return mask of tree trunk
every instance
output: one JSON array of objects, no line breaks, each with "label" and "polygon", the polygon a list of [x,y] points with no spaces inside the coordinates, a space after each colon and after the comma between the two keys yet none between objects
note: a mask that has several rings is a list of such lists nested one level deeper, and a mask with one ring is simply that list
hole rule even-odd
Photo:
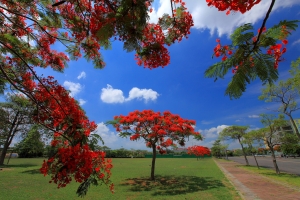
[{"label": "tree trunk", "polygon": [[0,157],[0,165],[4,165],[4,161],[7,150],[10,145],[15,134],[18,126],[17,119],[18,119],[19,111],[18,111],[15,116],[13,122],[11,126],[7,137],[2,151]]},{"label": "tree trunk", "polygon": [[247,159],[245,151],[242,144],[240,140],[240,138],[238,138],[238,140],[242,148],[242,149],[246,163],[247,167],[249,164],[248,159]]},{"label": "tree trunk", "polygon": [[151,172],[151,180],[155,180],[154,171],[155,173],[155,168],[156,154],[156,145],[154,144],[152,145],[153,155],[152,159]]},{"label": "tree trunk", "polygon": [[293,129],[295,132],[295,133],[298,137],[300,140],[300,134],[297,126],[292,116],[290,116],[292,115],[287,113],[285,114],[289,117],[292,124]]},{"label": "tree trunk", "polygon": [[8,141],[7,139],[2,150],[0,158],[0,165],[4,165],[4,161],[7,151],[7,150],[9,146]]},{"label": "tree trunk", "polygon": [[227,150],[225,150],[226,159],[228,160]]},{"label": "tree trunk", "polygon": [[7,165],[8,165],[13,153],[13,151],[11,151],[10,155],[7,161]]},{"label": "tree trunk", "polygon": [[280,174],[280,172],[277,164],[276,159],[273,148],[271,147],[270,149],[272,153],[272,157],[274,166],[275,168],[276,174]]},{"label": "tree trunk", "polygon": [[256,158],[255,154],[253,153],[254,158],[258,169],[260,169]]}]

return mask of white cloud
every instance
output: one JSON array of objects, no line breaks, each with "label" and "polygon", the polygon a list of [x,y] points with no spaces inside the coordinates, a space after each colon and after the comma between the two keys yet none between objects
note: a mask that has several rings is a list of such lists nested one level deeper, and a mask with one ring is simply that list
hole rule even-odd
[{"label": "white cloud", "polygon": [[125,98],[123,94],[123,91],[119,89],[115,89],[110,85],[108,83],[106,88],[102,88],[102,91],[100,97],[103,102],[108,103],[123,103],[126,101],[130,101],[134,99],[144,99],[146,103],[147,102],[150,100],[153,101],[155,101],[159,95],[157,92],[151,89],[140,89],[136,87],[134,87],[130,90],[128,98]]},{"label": "white cloud", "polygon": [[257,115],[250,115],[247,117],[252,118],[259,118],[261,116]]},{"label": "white cloud", "polygon": [[111,149],[111,145],[115,143],[119,138],[119,136],[113,132],[111,132],[107,126],[102,122],[97,124],[97,129],[95,131],[96,134],[100,135],[103,140],[105,144],[103,145],[110,147]]},{"label": "white cloud", "polygon": [[292,45],[296,45],[296,44],[300,43],[300,39],[297,40],[292,43]]},{"label": "white cloud", "polygon": [[77,78],[78,79],[84,78],[82,79],[86,78],[86,73],[83,71],[82,71]]},{"label": "white cloud", "polygon": [[159,95],[156,91],[154,91],[151,89],[140,89],[136,87],[135,87],[131,89],[129,93],[129,97],[124,100],[129,101],[135,99],[144,99],[147,103],[147,101],[152,100],[152,101],[156,100]]},{"label": "white cloud", "polygon": [[237,119],[239,120],[235,120],[235,122],[240,122],[242,120]]},{"label": "white cloud", "polygon": [[[242,25],[246,23],[255,23],[264,18],[271,2],[272,1],[262,1],[257,5],[256,5],[249,11],[244,14],[237,13],[233,13],[229,15],[226,15],[226,12],[222,12],[218,11],[215,7],[208,7],[206,1],[185,0],[189,12],[192,14],[194,22],[194,28],[201,29],[209,29],[211,34],[217,33],[220,36],[224,34],[231,34],[235,27]],[[157,22],[158,17],[161,17],[163,13],[170,13],[171,9],[170,2],[165,0],[160,0],[160,5],[158,9],[153,11],[150,15],[150,22]],[[290,0],[281,0],[276,2],[273,8],[273,12],[278,9],[284,7],[291,7],[289,6],[300,4],[300,1]]]},{"label": "white cloud", "polygon": [[85,104],[87,102],[85,100],[81,99],[79,99],[79,105],[81,106]]},{"label": "white cloud", "polygon": [[80,92],[83,88],[80,83],[76,83],[68,81],[66,81],[63,83],[64,87],[66,87],[69,91],[70,89],[70,96],[74,97],[74,96]]},{"label": "white cloud", "polygon": [[[104,142],[104,145],[107,146],[112,149],[117,149],[121,148],[130,149],[143,149],[150,150],[146,147],[145,142],[145,141],[141,139],[142,140],[134,141],[130,141],[129,137],[125,138],[120,137],[118,134],[118,133],[112,131],[102,122],[97,124],[97,128],[95,131],[96,134],[100,135]],[[99,145],[102,145],[101,141],[100,143],[99,141]]]},{"label": "white cloud", "polygon": [[36,44],[35,40],[33,40],[26,36],[22,36],[21,39],[23,42],[29,43],[29,45],[33,47],[37,45]]},{"label": "white cloud", "polygon": [[107,84],[107,88],[102,88],[101,97],[100,97],[103,102],[108,103],[123,103],[125,100],[125,96],[124,98],[122,90],[116,89],[114,89],[111,85]]},{"label": "white cloud", "polygon": [[217,138],[220,132],[227,127],[229,126],[227,125],[218,125],[220,126],[209,128],[211,129],[199,130],[199,131],[203,136],[206,139],[212,139]]}]

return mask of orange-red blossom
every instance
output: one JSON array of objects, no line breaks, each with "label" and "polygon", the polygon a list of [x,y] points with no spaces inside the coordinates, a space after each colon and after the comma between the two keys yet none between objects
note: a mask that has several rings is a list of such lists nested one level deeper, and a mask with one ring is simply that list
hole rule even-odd
[{"label": "orange-red blossom", "polygon": [[123,133],[121,132],[131,133],[130,140],[144,139],[147,147],[156,148],[162,154],[167,152],[162,148],[166,148],[170,146],[176,146],[176,143],[182,146],[186,145],[185,144],[185,139],[183,138],[193,135],[200,139],[201,137],[200,133],[195,131],[194,128],[196,121],[192,120],[183,119],[178,115],[173,114],[168,111],[162,112],[155,112],[151,110],[145,110],[141,111],[135,111],[130,113],[126,116],[121,115],[119,116],[115,116],[115,120],[119,121],[114,126],[118,132]]},{"label": "orange-red blossom", "polygon": [[188,152],[186,153],[193,155],[191,154],[198,156],[210,155],[211,153],[210,149],[206,147],[202,146],[195,145],[187,148]]}]

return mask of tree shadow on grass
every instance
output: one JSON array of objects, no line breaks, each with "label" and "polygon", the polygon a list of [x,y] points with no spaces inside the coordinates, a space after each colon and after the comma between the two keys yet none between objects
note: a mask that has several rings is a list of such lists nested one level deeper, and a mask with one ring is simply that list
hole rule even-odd
[{"label": "tree shadow on grass", "polygon": [[40,169],[34,169],[32,170],[27,170],[20,173],[36,174],[41,174]]},{"label": "tree shadow on grass", "polygon": [[149,191],[153,191],[153,196],[168,195],[179,195],[201,191],[213,189],[214,188],[225,187],[223,183],[219,180],[215,179],[211,177],[207,177],[185,176],[163,176],[157,175],[155,181],[151,181],[148,177],[134,178],[130,179],[126,179],[125,182],[121,183],[122,186],[130,186],[129,190],[136,192]]},{"label": "tree shadow on grass", "polygon": [[300,175],[298,174],[294,174],[283,171],[282,170],[280,174],[276,174],[275,170],[274,172],[262,172],[261,174],[269,176],[284,177],[293,179],[291,178],[294,178],[299,179]]},{"label": "tree shadow on grass", "polygon": [[0,168],[25,168],[38,166],[39,165],[27,164],[23,164],[13,165],[9,164],[7,165],[0,165]]}]

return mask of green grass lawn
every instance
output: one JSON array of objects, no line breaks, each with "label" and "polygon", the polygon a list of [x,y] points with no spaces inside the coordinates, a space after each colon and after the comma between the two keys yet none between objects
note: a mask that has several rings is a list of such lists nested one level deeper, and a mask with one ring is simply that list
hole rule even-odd
[{"label": "green grass lawn", "polygon": [[[198,161],[194,158],[160,158],[156,160],[156,182],[149,181],[151,160],[147,158],[133,159],[113,159],[112,181],[115,185],[115,193],[112,195],[107,186],[102,185],[97,187],[92,186],[84,199],[107,199],[111,200],[156,199],[198,199],[211,200],[218,199],[227,200],[232,199],[236,200],[241,199],[237,192],[228,181],[211,158],[202,159]],[[73,183],[64,188],[57,189],[55,184],[49,183],[50,177],[48,176],[44,177],[39,171],[43,159],[26,159],[16,158],[10,160],[10,164],[4,167],[0,172],[0,199],[10,200],[11,199],[32,199],[36,200],[49,199],[77,199],[76,190],[79,184]]]}]

